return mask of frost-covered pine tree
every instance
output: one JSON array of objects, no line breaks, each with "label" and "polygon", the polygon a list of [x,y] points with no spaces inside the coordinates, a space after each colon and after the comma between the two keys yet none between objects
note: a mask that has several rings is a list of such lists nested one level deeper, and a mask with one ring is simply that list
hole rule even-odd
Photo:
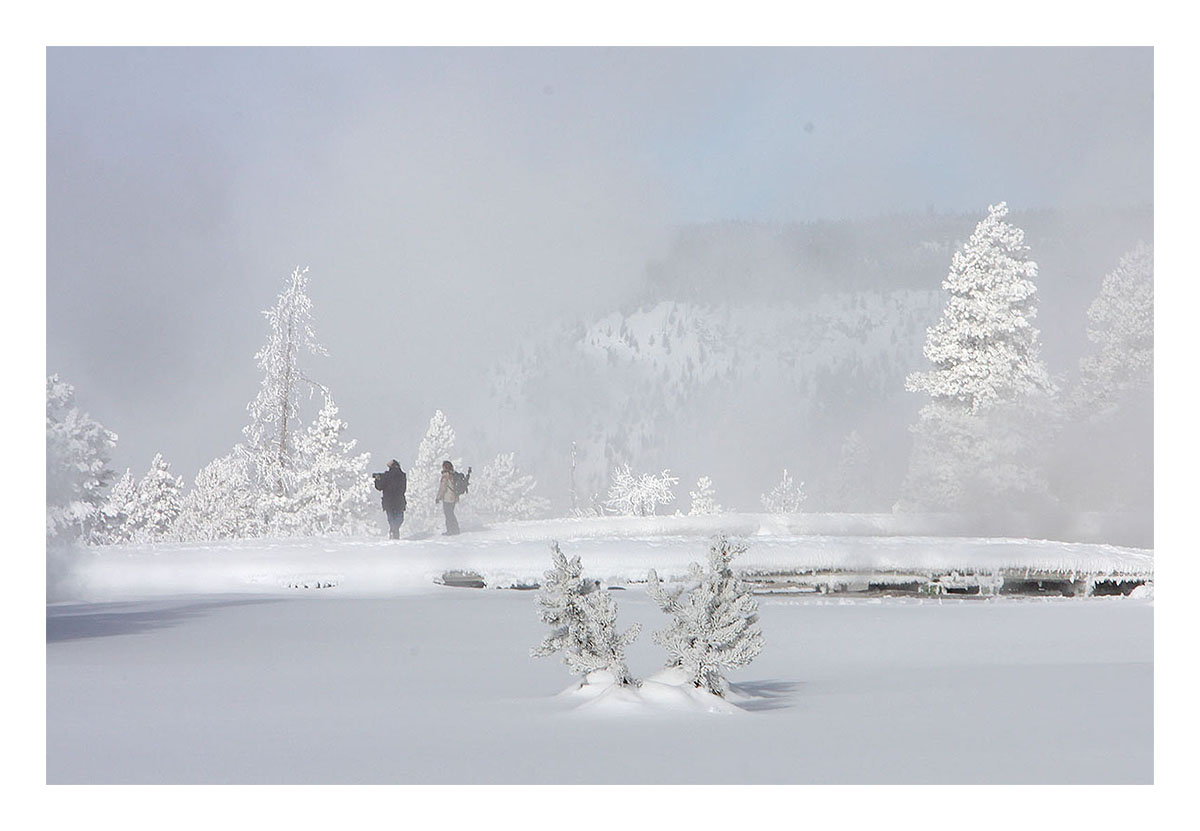
[{"label": "frost-covered pine tree", "polygon": [[1100,293],[1088,307],[1088,337],[1095,346],[1094,352],[1080,361],[1080,404],[1093,410],[1111,404],[1129,390],[1150,390],[1153,378],[1153,247],[1141,242],[1121,258],[1116,268],[1105,276]]},{"label": "frost-covered pine tree", "polygon": [[210,462],[197,473],[191,488],[183,497],[176,533],[180,539],[202,541],[258,537],[266,533],[265,518],[261,511],[261,503],[253,486],[252,461],[242,446],[238,444],[231,453]]},{"label": "frost-covered pine tree", "polygon": [[444,413],[439,408],[431,418],[426,433],[419,446],[417,456],[407,474],[407,507],[404,527],[417,532],[437,530],[441,521],[441,509],[434,503],[441,474],[442,461],[450,460],[458,470],[459,462],[453,455],[456,436]]},{"label": "frost-covered pine tree", "polygon": [[653,569],[648,574],[647,593],[671,619],[668,628],[653,634],[652,639],[668,651],[667,668],[681,668],[691,685],[723,697],[728,687],[722,671],[747,665],[760,653],[763,643],[756,601],[747,585],[732,570],[732,558],[745,551],[745,547],[719,535],[710,546],[707,570],[692,562],[689,574],[691,590],[665,588]]},{"label": "frost-covered pine tree", "polygon": [[134,496],[127,520],[130,542],[147,543],[161,541],[173,535],[175,525],[181,510],[182,493],[184,485],[182,477],[171,476],[168,464],[161,454],[156,454],[147,472],[134,489]]},{"label": "frost-covered pine tree", "polygon": [[1009,208],[1004,202],[988,207],[988,216],[980,222],[962,250],[954,253],[948,275],[941,286],[949,295],[940,321],[928,330],[924,353],[935,369],[910,374],[906,380],[907,390],[926,393],[934,400],[959,402],[972,413],[995,403],[1011,401],[1025,394],[1054,391],[1053,383],[1040,356],[1039,334],[1033,323],[1037,313],[1036,290],[1037,263],[1027,258],[1029,251],[1021,229],[1005,221]]},{"label": "frost-covered pine tree", "polygon": [[962,250],[955,253],[943,288],[950,294],[939,323],[928,330],[924,353],[935,369],[908,375],[906,389],[930,395],[913,428],[914,445],[898,508],[951,511],[1027,507],[1045,502],[1048,490],[1038,460],[1046,455],[1037,450],[1053,430],[1052,399],[1057,390],[1041,358],[1039,334],[1033,323],[1036,316],[1036,263],[1029,259],[1023,231],[1005,221],[1007,205],[989,206],[989,215],[980,222]]},{"label": "frost-covered pine tree", "polygon": [[353,454],[356,440],[342,440],[347,424],[338,416],[338,409],[331,396],[326,392],[323,406],[317,416],[297,438],[296,455],[298,461],[290,514],[294,525],[293,534],[310,536],[332,534],[349,535],[369,533],[378,527],[370,515],[373,487],[368,474],[369,454]]},{"label": "frost-covered pine tree", "polygon": [[46,419],[46,459],[47,541],[70,543],[88,534],[104,500],[104,489],[114,473],[109,467],[110,451],[116,446],[117,436],[76,407],[74,387],[52,374],[47,380]]},{"label": "frost-covered pine tree", "polygon": [[479,515],[486,521],[508,521],[534,519],[545,515],[549,509],[549,501],[535,494],[536,482],[531,475],[521,473],[515,463],[515,453],[500,454],[490,463],[484,466],[472,480],[471,487],[472,502]]},{"label": "frost-covered pine tree", "polygon": [[658,475],[646,473],[639,476],[633,475],[629,465],[623,464],[614,469],[604,506],[611,512],[622,515],[645,516],[655,515],[658,504],[669,504],[675,500],[673,486],[679,482],[678,478],[670,475],[669,470],[664,470]]},{"label": "frost-covered pine tree", "polygon": [[578,555],[567,559],[555,541],[551,546],[553,568],[545,572],[538,594],[538,603],[542,621],[552,627],[540,645],[530,650],[533,657],[546,657],[560,652],[571,673],[585,677],[581,683],[588,683],[587,676],[594,672],[608,672],[613,682],[623,686],[636,686],[639,682],[629,673],[624,654],[625,647],[635,641],[641,625],[635,624],[623,633],[618,632],[616,625],[617,607],[610,594],[582,576],[582,565]]},{"label": "frost-covered pine tree", "polygon": [[301,393],[306,391],[310,394],[318,387],[304,372],[300,362],[302,353],[324,355],[327,351],[316,339],[312,326],[312,303],[307,294],[307,269],[295,268],[273,307],[263,312],[269,327],[268,339],[254,358],[263,375],[258,395],[247,407],[251,421],[243,430],[246,440],[245,448],[253,463],[254,482],[268,498],[284,499],[291,494],[296,474],[296,443],[300,430],[299,409]]},{"label": "frost-covered pine tree", "polygon": [[721,513],[721,506],[715,502],[715,490],[710,478],[702,475],[697,482],[695,491],[689,491],[690,502],[689,515],[704,515]]},{"label": "frost-covered pine tree", "polygon": [[777,514],[786,514],[799,512],[806,497],[803,489],[804,483],[794,481],[785,467],[780,482],[775,485],[770,492],[761,495],[760,499],[766,512]]},{"label": "frost-covered pine tree", "polygon": [[123,475],[113,484],[100,508],[88,538],[88,543],[102,545],[129,542],[132,531],[130,520],[136,509],[135,504],[137,483],[133,478],[131,471],[127,468]]}]

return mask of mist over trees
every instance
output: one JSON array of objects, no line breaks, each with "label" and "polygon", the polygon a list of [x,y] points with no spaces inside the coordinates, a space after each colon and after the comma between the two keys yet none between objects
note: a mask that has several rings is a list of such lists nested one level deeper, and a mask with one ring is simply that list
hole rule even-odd
[{"label": "mist over trees", "polygon": [[1083,509],[1151,513],[1152,509],[1153,478],[1153,247],[1139,241],[1105,277],[1100,291],[1087,310],[1088,337],[1093,349],[1080,360],[1077,382],[1071,390],[1065,419],[1068,426],[1051,465],[1053,484],[1072,508]]},{"label": "mist over trees", "polygon": [[[409,469],[407,534],[433,533],[442,521],[433,499],[443,460],[475,459],[478,469],[460,511],[475,524],[564,515],[767,512],[1127,512],[1149,517],[1152,495],[1153,249],[1137,239],[1151,224],[1150,212],[1098,214],[1028,213],[1012,216],[1002,202],[968,225],[964,217],[915,217],[785,226],[728,223],[681,230],[676,247],[650,269],[637,303],[533,332],[515,353],[487,356],[493,369],[455,432],[442,409],[435,410]],[[332,398],[337,378],[322,378],[313,362],[327,353],[316,335],[306,269],[296,268],[264,314],[268,336],[253,358],[262,375],[240,443],[202,468],[188,487],[159,454],[142,480],[128,473],[116,480],[106,464],[116,436],[70,413],[73,393],[52,378],[47,390],[48,470],[48,526],[94,543],[380,533],[382,519],[369,481],[370,464]],[[62,456],[91,453],[85,478],[64,485]],[[675,487],[683,476],[697,483],[686,504],[676,505]],[[803,460],[802,485],[779,465],[784,458]],[[711,483],[721,482],[720,506]]]},{"label": "mist over trees", "polygon": [[[779,476],[781,456],[802,459],[808,511],[890,511],[901,498],[915,436],[909,431],[926,399],[903,388],[908,375],[931,368],[924,354],[927,329],[938,324],[948,298],[941,286],[955,253],[965,246],[982,216],[930,214],[791,224],[729,222],[683,227],[669,251],[649,265],[643,287],[622,307],[546,327],[496,362],[489,375],[485,403],[461,413],[462,424],[485,448],[514,449],[535,474],[555,512],[587,507],[603,502],[613,468],[624,463],[640,469],[670,469],[686,482],[705,474],[721,484],[722,503],[730,510],[756,510],[767,483]],[[1011,211],[1006,220],[1023,231],[1037,266],[1037,324],[1042,365],[1060,385],[1089,348],[1085,310],[1096,296],[1103,276],[1139,238],[1152,233],[1152,209]],[[869,452],[870,474],[866,487],[847,488],[851,462],[842,458],[843,445],[853,430]],[[1072,476],[1082,461],[1074,458],[1068,469]]]},{"label": "mist over trees", "polygon": [[[117,438],[77,413],[70,388],[51,377],[47,395],[48,471],[55,474],[48,483],[48,533],[61,534],[69,519],[74,534],[96,544],[202,541],[261,536],[306,536],[326,534],[366,534],[376,530],[370,519],[368,454],[354,454],[356,440],[345,438],[346,426],[327,386],[313,381],[301,357],[326,354],[314,333],[311,301],[307,294],[307,268],[293,270],[274,306],[263,313],[269,326],[265,344],[253,358],[263,374],[258,394],[246,407],[250,420],[243,430],[246,441],[201,468],[189,490],[182,477],[172,475],[162,454],[156,454],[146,475],[136,482],[128,470],[104,496],[100,492],[108,477],[106,448],[114,447]],[[319,392],[322,407],[306,425],[302,404]],[[83,465],[91,472],[86,478],[58,472],[63,469]]]}]

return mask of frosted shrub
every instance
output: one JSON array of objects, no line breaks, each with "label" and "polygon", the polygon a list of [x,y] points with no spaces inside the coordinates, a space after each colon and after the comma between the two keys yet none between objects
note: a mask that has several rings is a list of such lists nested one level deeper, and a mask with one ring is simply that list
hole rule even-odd
[{"label": "frosted shrub", "polygon": [[782,473],[782,478],[769,493],[760,496],[764,508],[768,513],[781,514],[795,513],[799,511],[806,498],[803,488],[804,482],[795,483],[785,467]]},{"label": "frosted shrub", "polygon": [[531,475],[521,473],[515,464],[513,452],[499,455],[489,464],[484,466],[472,484],[472,495],[475,508],[484,519],[490,521],[505,521],[534,519],[545,515],[549,509],[549,501],[535,494],[536,482]]},{"label": "frosted shrub", "polygon": [[731,563],[734,556],[745,551],[744,546],[732,544],[725,536],[717,536],[710,547],[707,571],[695,562],[690,565],[689,579],[693,586],[689,592],[682,587],[670,590],[663,586],[654,570],[648,574],[647,593],[672,620],[667,628],[653,634],[652,639],[668,651],[667,668],[680,668],[693,686],[723,697],[728,686],[721,671],[749,664],[761,652],[763,637],[758,622],[757,603],[746,584],[732,572]]},{"label": "frosted shrub", "polygon": [[704,515],[721,513],[721,506],[715,502],[715,491],[709,477],[703,475],[697,482],[695,491],[689,491],[689,496],[691,501],[689,515]]},{"label": "frosted shrub", "polygon": [[607,497],[603,505],[610,511],[619,515],[649,516],[655,514],[657,505],[671,503],[676,499],[672,487],[680,481],[667,470],[656,476],[652,474],[633,475],[628,465],[620,465],[613,472]]},{"label": "frosted shrub", "polygon": [[637,623],[624,633],[618,633],[616,626],[617,607],[611,595],[593,582],[582,577],[582,565],[578,556],[567,559],[556,542],[551,544],[553,567],[545,573],[538,595],[541,619],[552,628],[539,646],[530,650],[533,657],[545,657],[561,652],[565,663],[573,674],[585,676],[592,672],[603,671],[609,673],[618,685],[635,686],[640,683],[629,673],[624,654],[625,647],[633,642],[641,629]]}]

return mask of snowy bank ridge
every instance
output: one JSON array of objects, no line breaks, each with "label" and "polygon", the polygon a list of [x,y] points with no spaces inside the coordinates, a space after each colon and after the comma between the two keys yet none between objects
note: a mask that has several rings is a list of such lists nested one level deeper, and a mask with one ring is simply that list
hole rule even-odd
[{"label": "snowy bank ridge", "polygon": [[822,526],[833,531],[830,515],[725,514],[712,516],[606,517],[520,522],[464,531],[460,536],[391,540],[376,538],[257,539],[208,543],[176,543],[89,547],[79,551],[58,599],[106,600],[186,594],[239,593],[285,593],[315,588],[329,594],[363,596],[438,591],[462,578],[461,584],[498,588],[535,587],[550,564],[549,541],[558,540],[568,555],[581,555],[588,576],[612,587],[644,582],[651,567],[665,580],[683,579],[690,563],[702,561],[712,535],[722,532],[748,543],[738,570],[764,589],[849,589],[874,584],[914,585],[935,575],[939,586],[953,590],[956,582],[999,591],[999,578],[1079,582],[1113,580],[1145,583],[1153,580],[1153,550],[1099,544],[993,537],[899,536],[866,533],[874,515],[856,515],[840,533],[804,532]]}]

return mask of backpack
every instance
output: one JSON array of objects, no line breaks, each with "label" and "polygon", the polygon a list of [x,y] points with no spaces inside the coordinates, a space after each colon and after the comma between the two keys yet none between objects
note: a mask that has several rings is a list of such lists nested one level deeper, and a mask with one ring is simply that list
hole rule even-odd
[{"label": "backpack", "polygon": [[465,475],[460,471],[453,471],[451,481],[451,486],[455,493],[460,496],[466,494],[469,488],[469,479],[471,468],[469,467]]}]

